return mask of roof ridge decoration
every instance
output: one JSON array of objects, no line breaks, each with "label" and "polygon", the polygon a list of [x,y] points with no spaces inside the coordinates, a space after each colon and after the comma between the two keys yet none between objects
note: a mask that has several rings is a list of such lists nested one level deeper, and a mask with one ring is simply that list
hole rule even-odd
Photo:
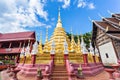
[{"label": "roof ridge decoration", "polygon": [[92,22],[94,22],[94,20],[92,20],[89,16],[88,19]]},{"label": "roof ridge decoration", "polygon": [[99,13],[98,12],[98,16],[102,18],[103,19],[105,18]]},{"label": "roof ridge decoration", "polygon": [[[98,12],[98,16],[99,16],[103,19],[109,23],[111,23],[115,25],[119,25],[117,24],[116,23],[111,21],[104,17],[99,13]],[[111,13],[109,14],[113,15],[113,12],[112,14],[109,10],[108,13]],[[117,27],[115,26],[114,26],[115,28]],[[113,26],[113,25],[112,24],[112,26]]]},{"label": "roof ridge decoration", "polygon": [[[103,19],[109,23],[107,24],[109,24],[118,29],[119,28],[114,25],[115,24],[117,25],[117,24],[113,22],[104,17],[99,13],[97,14]],[[105,30],[107,32],[109,27],[107,26]],[[112,16],[113,12],[112,14],[109,10],[108,13],[110,13]]]},{"label": "roof ridge decoration", "polygon": [[111,15],[115,14],[113,13],[109,10],[106,11]]},{"label": "roof ridge decoration", "polygon": [[118,18],[120,18],[120,16],[116,15],[118,14],[112,14]]},{"label": "roof ridge decoration", "polygon": [[118,15],[114,13],[109,10],[106,11],[111,15],[114,15],[116,19],[118,16],[120,19],[120,15],[119,17]]}]

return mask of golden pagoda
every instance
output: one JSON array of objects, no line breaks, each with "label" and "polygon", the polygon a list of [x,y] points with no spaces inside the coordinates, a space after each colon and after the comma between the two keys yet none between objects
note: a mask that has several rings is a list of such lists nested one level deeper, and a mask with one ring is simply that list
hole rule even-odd
[{"label": "golden pagoda", "polygon": [[[83,63],[83,57],[81,49],[82,51],[83,49],[83,53],[85,51],[87,52],[86,46],[83,39],[83,35],[81,39],[81,43],[80,45],[80,40],[78,35],[78,42],[76,45],[73,34],[71,37],[71,42],[70,40],[66,34],[66,33],[63,27],[62,28],[62,24],[60,15],[60,11],[59,9],[58,16],[58,20],[54,31],[52,36],[51,37],[49,41],[48,40],[48,28],[46,28],[46,38],[43,50],[42,47],[42,33],[40,36],[40,41],[38,46],[37,44],[37,42],[35,42],[35,46],[36,44],[37,46],[36,48],[33,44],[33,51],[37,51],[36,54],[37,54],[36,59],[36,64],[48,64],[50,62],[51,58],[51,52],[52,52],[51,50],[54,50],[54,61],[55,65],[63,65],[65,64],[64,58],[65,50],[64,52],[65,46],[65,42],[67,45],[67,49],[66,49],[68,53],[68,58],[70,62],[75,63]],[[29,58],[27,58],[25,63],[30,63],[30,59],[32,58],[27,59]],[[53,42],[54,44],[54,49],[52,48]],[[23,52],[21,53],[24,53],[24,48],[23,46]],[[88,60],[90,60],[89,57]],[[22,58],[21,60],[23,60]]]},{"label": "golden pagoda", "polygon": [[82,55],[80,42],[79,35],[77,35],[78,39],[77,46],[77,53],[81,54]]},{"label": "golden pagoda", "polygon": [[[63,54],[64,51],[64,40],[66,39],[66,41],[68,45],[68,50],[70,50],[70,41],[67,35],[66,35],[66,33],[63,27],[62,26],[61,18],[60,18],[60,9],[58,14],[58,20],[56,25],[56,27],[53,33],[53,35],[51,36],[50,41],[48,42],[48,46],[50,46],[52,43],[53,40],[55,44],[55,52],[57,54],[57,53],[62,53]],[[45,44],[47,44],[46,42]],[[50,50],[50,49],[49,49]],[[49,52],[50,52],[50,51]]]},{"label": "golden pagoda", "polygon": [[[60,64],[60,65],[62,64],[63,66],[64,62],[64,53],[65,55],[64,50],[64,46],[65,48],[64,44],[66,40],[66,43],[68,47],[67,46],[68,50],[67,48],[68,52],[68,56],[69,54],[68,59],[71,61],[69,62],[78,63],[83,63],[83,58],[81,48],[82,50],[82,46],[84,46],[85,47],[83,39],[83,36],[82,39],[82,45],[80,44],[79,35],[78,38],[78,42],[76,45],[74,38],[73,34],[72,36],[71,34],[71,42],[70,40],[66,34],[66,33],[63,27],[62,28],[62,23],[60,15],[60,11],[59,9],[58,16],[58,20],[54,31],[52,36],[51,37],[49,41],[48,40],[48,27],[46,30],[46,38],[43,50],[43,54],[41,54],[42,52],[42,48],[41,39],[40,41],[38,49],[38,53],[41,53],[39,54],[38,54],[36,59],[36,63],[49,63],[50,59],[51,59],[50,56],[51,51],[53,42],[54,42],[54,51],[55,55],[54,59],[55,65]],[[85,49],[87,52],[86,48]],[[47,53],[49,54],[46,54]]]},{"label": "golden pagoda", "polygon": [[71,41],[70,52],[75,52],[77,50],[75,50],[77,46],[76,45],[75,40],[74,42],[74,37],[72,33],[72,28],[71,31]]}]

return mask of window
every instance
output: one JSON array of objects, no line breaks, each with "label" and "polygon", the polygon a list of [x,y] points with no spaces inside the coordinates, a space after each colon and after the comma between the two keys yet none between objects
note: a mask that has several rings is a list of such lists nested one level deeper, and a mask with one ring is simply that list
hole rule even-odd
[{"label": "window", "polygon": [[108,53],[105,54],[107,59],[108,57],[109,59]]}]

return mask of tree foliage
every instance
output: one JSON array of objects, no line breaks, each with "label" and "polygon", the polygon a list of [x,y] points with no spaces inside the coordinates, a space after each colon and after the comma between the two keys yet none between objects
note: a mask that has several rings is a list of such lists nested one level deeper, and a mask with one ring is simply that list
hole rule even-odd
[{"label": "tree foliage", "polygon": [[[92,32],[87,32],[87,33],[80,35],[76,35],[73,34],[75,42],[77,43],[78,39],[78,37],[76,36],[79,36],[80,42],[81,40],[82,35],[84,40],[84,41],[86,44],[87,49],[89,46],[90,41],[92,36]],[[71,34],[67,32],[67,34],[70,40],[71,40]]]}]

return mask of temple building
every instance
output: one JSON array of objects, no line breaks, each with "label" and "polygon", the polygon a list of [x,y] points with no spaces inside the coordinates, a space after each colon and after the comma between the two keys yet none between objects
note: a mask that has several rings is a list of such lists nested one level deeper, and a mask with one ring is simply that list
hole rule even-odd
[{"label": "temple building", "polygon": [[112,14],[112,17],[108,18],[102,17],[102,21],[93,21],[93,28],[92,41],[95,46],[96,48],[97,46],[98,51],[99,51],[102,61],[104,65],[117,64],[117,62],[120,58],[120,14]]},{"label": "temple building", "polygon": [[10,60],[14,60],[16,57],[17,55],[19,58],[21,51],[21,50],[23,46],[26,47],[27,47],[28,43],[29,43],[31,48],[32,48],[32,46],[35,41],[35,32],[19,32],[17,33],[12,33],[0,34],[0,60],[6,60],[4,59]]}]

